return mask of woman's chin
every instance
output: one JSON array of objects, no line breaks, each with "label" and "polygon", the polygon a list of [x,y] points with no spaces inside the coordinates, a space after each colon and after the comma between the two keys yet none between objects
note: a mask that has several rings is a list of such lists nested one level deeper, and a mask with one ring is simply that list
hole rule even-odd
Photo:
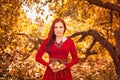
[{"label": "woman's chin", "polygon": [[61,37],[63,35],[59,34],[57,35],[55,36],[57,37]]}]

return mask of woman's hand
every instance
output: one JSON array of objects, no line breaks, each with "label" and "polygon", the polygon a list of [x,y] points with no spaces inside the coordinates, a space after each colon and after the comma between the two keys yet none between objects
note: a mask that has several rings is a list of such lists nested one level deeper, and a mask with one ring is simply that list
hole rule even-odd
[{"label": "woman's hand", "polygon": [[49,64],[49,66],[52,70],[55,74],[56,73],[67,68],[66,67],[64,64],[61,64],[57,65],[59,64],[55,65],[56,64],[52,65],[54,64]]},{"label": "woman's hand", "polygon": [[64,64],[61,64],[61,65],[54,68],[53,67],[53,72],[56,73],[67,68],[66,67]]},{"label": "woman's hand", "polygon": [[50,62],[49,66],[52,70],[53,68],[53,66]]}]

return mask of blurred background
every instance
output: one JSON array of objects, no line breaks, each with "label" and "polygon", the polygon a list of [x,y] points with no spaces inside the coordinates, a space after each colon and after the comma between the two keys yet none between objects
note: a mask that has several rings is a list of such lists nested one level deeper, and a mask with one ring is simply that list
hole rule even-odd
[{"label": "blurred background", "polygon": [[[0,80],[37,80],[42,80],[46,67],[39,63],[35,61],[35,55],[37,51],[40,46],[42,41],[46,38],[49,31],[50,26],[52,22],[55,18],[60,17],[64,19],[67,26],[67,30],[65,33],[65,37],[70,37],[74,40],[76,47],[79,60],[78,64],[74,65],[71,69],[74,80],[118,80],[118,77],[120,77],[120,27],[119,29],[120,23],[120,0],[0,0]],[[45,59],[45,61],[49,61],[47,52],[44,56],[43,54],[43,59]],[[71,55],[69,55],[68,59],[71,59]]]}]

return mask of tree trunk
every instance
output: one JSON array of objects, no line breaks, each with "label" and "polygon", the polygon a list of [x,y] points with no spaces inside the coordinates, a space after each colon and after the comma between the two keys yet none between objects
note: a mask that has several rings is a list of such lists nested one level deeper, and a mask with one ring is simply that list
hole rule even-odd
[{"label": "tree trunk", "polygon": [[[116,73],[119,78],[120,78],[120,28],[116,30],[115,34],[116,38],[115,36],[116,40],[116,47],[115,47],[108,41],[98,32],[95,30],[90,30],[81,32],[77,32],[73,34],[70,36],[68,37],[72,37],[70,38],[75,37],[81,35],[82,35],[81,39],[78,40],[80,41],[85,38],[85,37],[90,35],[91,36],[94,38],[95,42],[97,41],[98,42],[108,51],[113,61],[115,68]],[[86,54],[88,56],[91,54]],[[92,48],[91,46],[90,50]]]},{"label": "tree trunk", "polygon": [[116,51],[115,55],[116,53],[116,56],[114,60],[115,68],[116,68],[117,76],[118,74],[120,78],[120,27],[119,29],[115,31],[116,44],[115,53]]}]

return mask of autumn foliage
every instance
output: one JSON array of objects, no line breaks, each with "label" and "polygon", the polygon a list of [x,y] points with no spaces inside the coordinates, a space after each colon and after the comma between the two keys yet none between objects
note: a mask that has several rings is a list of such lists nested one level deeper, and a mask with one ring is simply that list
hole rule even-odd
[{"label": "autumn foliage", "polygon": [[[0,64],[1,62],[0,69],[0,78],[7,79],[7,78],[14,79],[24,80],[28,79],[35,79],[42,80],[43,75],[46,67],[39,63],[35,61],[35,56],[36,52],[44,38],[46,38],[50,27],[51,22],[54,18],[58,17],[62,17],[65,21],[67,26],[67,30],[65,34],[66,37],[71,37],[74,41],[77,49],[79,60],[78,64],[74,65],[71,69],[74,80],[119,80],[120,74],[120,53],[119,55],[120,49],[120,11],[119,0],[64,0],[48,0],[44,1],[40,0],[1,0],[0,3]],[[47,62],[48,60],[48,54],[46,53],[43,57]],[[68,59],[72,59],[70,55]],[[47,8],[48,10],[46,14],[46,12]],[[31,15],[29,14],[32,13]]]}]

